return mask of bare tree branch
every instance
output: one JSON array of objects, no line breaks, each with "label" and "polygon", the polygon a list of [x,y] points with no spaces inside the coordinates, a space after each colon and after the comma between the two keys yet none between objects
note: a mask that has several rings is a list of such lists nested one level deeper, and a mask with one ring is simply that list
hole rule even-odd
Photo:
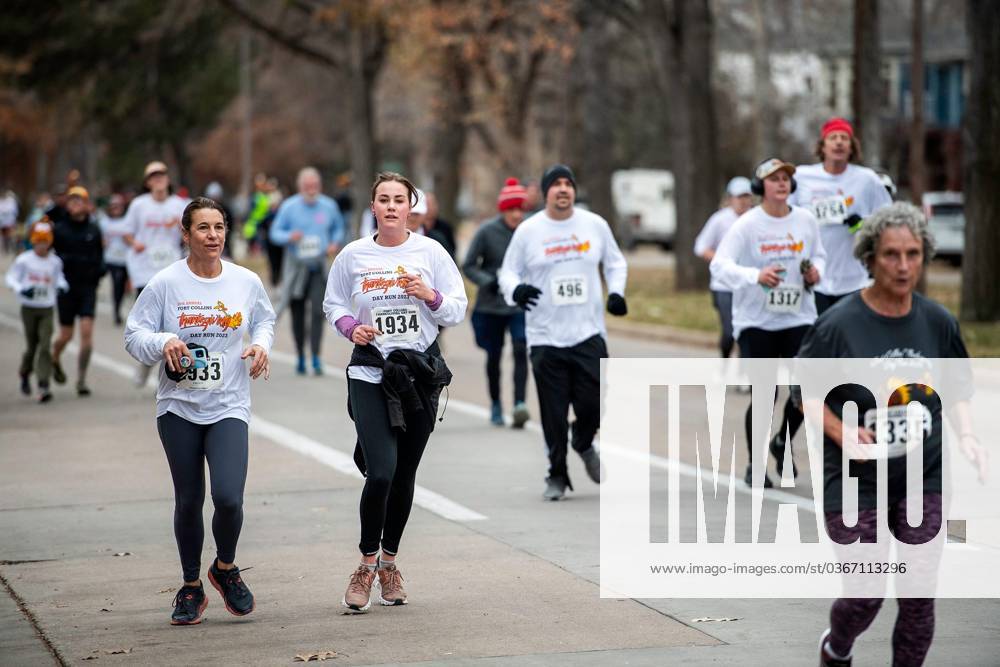
[{"label": "bare tree branch", "polygon": [[469,123],[468,124],[468,128],[476,133],[480,138],[488,152],[495,155],[499,152],[499,148],[497,142],[490,131],[487,128],[481,121],[474,121]]},{"label": "bare tree branch", "polygon": [[236,0],[216,0],[224,7],[253,29],[265,35],[284,48],[300,56],[322,65],[336,69],[342,69],[343,63],[331,54],[320,51],[306,45],[297,37],[290,35],[261,19],[245,8]]}]

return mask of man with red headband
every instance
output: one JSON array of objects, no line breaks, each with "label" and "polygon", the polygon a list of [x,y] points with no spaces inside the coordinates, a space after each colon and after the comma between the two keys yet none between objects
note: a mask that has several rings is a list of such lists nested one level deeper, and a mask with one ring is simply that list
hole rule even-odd
[{"label": "man with red headband", "polygon": [[861,227],[861,222],[876,210],[893,203],[876,172],[861,165],[861,147],[851,124],[843,118],[832,118],[823,125],[816,151],[819,163],[797,167],[795,177],[798,186],[789,199],[790,204],[810,209],[818,220],[823,244],[827,253],[826,270],[816,290],[816,306],[819,315],[840,299],[865,287],[869,281],[868,271],[853,255],[854,233]]},{"label": "man with red headband", "polygon": [[[811,210],[819,223],[821,240],[826,253],[826,266],[819,283],[815,288],[815,304],[819,316],[841,299],[860,290],[870,284],[868,271],[854,255],[854,234],[861,228],[863,220],[879,209],[892,203],[892,199],[876,171],[859,165],[862,159],[860,143],[850,123],[846,119],[834,117],[823,125],[815,153],[822,162],[797,167],[795,173],[796,186],[787,202]],[[786,440],[794,437],[800,423],[790,423],[785,419],[769,443],[771,451],[781,462]]]}]

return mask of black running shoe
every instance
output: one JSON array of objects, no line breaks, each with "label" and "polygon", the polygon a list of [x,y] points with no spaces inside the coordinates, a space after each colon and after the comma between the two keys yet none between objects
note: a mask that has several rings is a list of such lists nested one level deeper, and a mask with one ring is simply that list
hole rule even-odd
[{"label": "black running shoe", "polygon": [[67,378],[65,373],[58,361],[53,361],[52,368],[52,374],[53,378],[57,384],[65,384]]},{"label": "black running shoe", "polygon": [[28,396],[31,394],[31,387],[29,377],[27,374],[20,374],[20,390],[23,395]]},{"label": "black running shoe", "polygon": [[[747,486],[752,486],[752,466],[748,464],[746,471],[744,480]],[[763,488],[773,488],[773,483],[770,479],[765,469],[764,476],[764,481]]]},{"label": "black running shoe", "polygon": [[[780,477],[782,475],[785,447],[785,440],[783,434],[778,433],[774,435],[769,444],[769,450],[771,455],[775,458],[777,469]],[[793,478],[798,478],[798,470],[790,446],[789,448],[789,457],[791,460],[793,472]]]},{"label": "black running shoe", "polygon": [[223,598],[227,610],[233,615],[243,616],[248,614],[255,610],[255,601],[253,595],[243,581],[238,567],[228,570],[219,570],[215,560],[208,570],[208,579]]},{"label": "black running shoe", "polygon": [[201,623],[203,613],[208,603],[203,587],[200,585],[196,587],[190,586],[182,586],[178,591],[174,600],[174,610],[171,617],[171,625],[192,625]]}]

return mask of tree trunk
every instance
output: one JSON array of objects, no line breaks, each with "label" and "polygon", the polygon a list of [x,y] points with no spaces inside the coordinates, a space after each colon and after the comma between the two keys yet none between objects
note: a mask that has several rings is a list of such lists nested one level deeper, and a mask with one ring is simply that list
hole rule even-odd
[{"label": "tree trunk", "polygon": [[677,290],[702,289],[708,285],[708,266],[690,251],[700,227],[716,208],[718,201],[719,176],[717,150],[717,124],[711,73],[713,69],[713,17],[709,0],[645,0],[643,21],[664,100],[663,108],[669,112],[670,146],[675,182],[677,225],[674,243]]},{"label": "tree trunk", "polygon": [[753,65],[754,97],[756,112],[754,122],[756,152],[753,158],[754,162],[778,155],[778,142],[777,138],[780,116],[775,112],[774,105],[776,98],[770,63],[771,42],[767,24],[767,8],[762,6],[766,0],[753,0],[754,29],[753,38]]},{"label": "tree trunk", "polygon": [[911,200],[920,206],[926,182],[924,159],[924,151],[925,133],[923,116],[924,106],[924,66],[923,43],[923,0],[913,0],[912,32],[911,79],[912,119],[910,137],[910,164]]},{"label": "tree trunk", "polygon": [[347,83],[348,143],[353,179],[351,189],[352,198],[356,204],[353,208],[351,226],[354,237],[358,235],[362,215],[370,200],[370,187],[374,180],[377,163],[373,109],[373,99],[377,69],[366,66],[365,30],[348,30],[348,56],[345,77]]},{"label": "tree trunk", "polygon": [[970,37],[970,83],[965,132],[965,251],[963,260],[961,314],[964,319],[997,322],[1000,318],[1000,240],[1000,196],[995,185],[1000,182],[1000,87],[996,86],[995,73],[1000,69],[1000,35],[995,28],[1000,22],[1000,4],[992,0],[969,0],[967,4],[968,33]]},{"label": "tree trunk", "polygon": [[605,82],[612,79],[608,54],[613,45],[608,23],[588,13],[581,16],[583,27],[580,37],[575,70],[580,75],[574,78],[578,87],[576,97],[580,104],[579,118],[581,129],[579,177],[588,195],[591,210],[606,219],[619,239],[618,221],[613,208],[611,192],[611,175],[614,168],[613,147],[614,143],[611,110],[607,102]]},{"label": "tree trunk", "polygon": [[866,160],[871,166],[882,166],[881,143],[881,123],[880,116],[884,105],[881,66],[879,11],[879,0],[854,0],[854,42],[852,99],[856,132],[861,142]]},{"label": "tree trunk", "polygon": [[434,112],[436,116],[434,131],[433,153],[431,158],[435,192],[439,202],[441,218],[458,223],[459,217],[457,205],[461,181],[460,172],[467,136],[466,120],[471,110],[469,71],[465,59],[461,57],[461,45],[453,44],[445,48],[437,80],[440,84]]}]

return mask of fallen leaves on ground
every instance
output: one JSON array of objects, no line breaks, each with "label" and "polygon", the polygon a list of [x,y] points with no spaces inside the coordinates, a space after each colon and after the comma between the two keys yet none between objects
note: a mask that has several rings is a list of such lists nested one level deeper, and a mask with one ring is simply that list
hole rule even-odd
[{"label": "fallen leaves on ground", "polygon": [[331,651],[323,651],[316,653],[310,653],[298,654],[294,656],[294,661],[299,662],[322,661],[339,657],[335,651]]}]

